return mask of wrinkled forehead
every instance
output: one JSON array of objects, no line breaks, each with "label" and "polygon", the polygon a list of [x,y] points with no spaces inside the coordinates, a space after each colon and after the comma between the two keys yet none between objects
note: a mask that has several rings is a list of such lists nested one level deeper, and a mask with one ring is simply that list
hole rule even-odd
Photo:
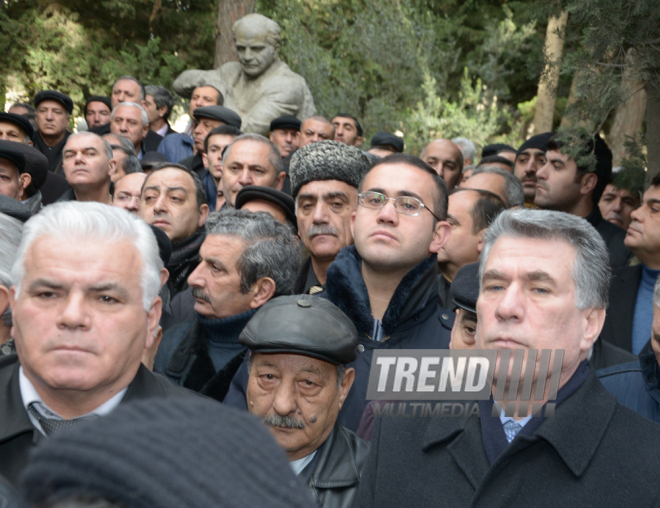
[{"label": "wrinkled forehead", "polygon": [[314,374],[325,377],[330,376],[334,370],[336,374],[336,366],[329,362],[308,356],[302,353],[282,353],[252,352],[252,358],[253,366],[272,368],[283,373],[288,373],[293,375],[307,373]]}]

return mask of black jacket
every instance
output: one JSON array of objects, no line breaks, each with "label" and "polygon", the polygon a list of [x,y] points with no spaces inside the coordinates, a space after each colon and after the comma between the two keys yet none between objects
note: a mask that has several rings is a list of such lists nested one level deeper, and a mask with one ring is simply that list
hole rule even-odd
[{"label": "black jacket", "polygon": [[612,269],[626,266],[632,257],[632,253],[623,243],[626,233],[624,230],[616,226],[603,218],[597,205],[595,205],[593,211],[585,218],[598,232],[606,243],[608,249],[610,261],[610,265]]},{"label": "black jacket", "polygon": [[609,293],[609,306],[607,310],[606,318],[599,339],[613,344],[627,351],[632,351],[632,327],[638,289],[642,278],[642,264],[629,267],[623,267],[613,270],[613,275]]},{"label": "black jacket", "polygon": [[56,173],[63,174],[62,167],[62,155],[63,149],[71,133],[66,131],[63,139],[53,147],[49,147],[43,139],[40,133],[36,132],[33,140],[34,142],[34,147],[47,157],[48,161],[49,171]]},{"label": "black jacket", "polygon": [[208,170],[205,168],[201,154],[197,153],[178,162],[180,164],[186,167],[197,174],[202,180],[205,174]]},{"label": "black jacket", "polygon": [[[322,291],[322,286],[313,271],[311,260],[311,255],[301,264],[293,289],[293,294],[316,294]],[[310,293],[310,288],[314,288],[313,292]]]},{"label": "black jacket", "polygon": [[[19,370],[20,364],[16,355],[0,356],[0,475],[5,477],[15,485],[22,470],[27,463],[29,451],[41,440],[46,438],[32,424],[23,404],[19,384]],[[163,377],[148,370],[144,365],[140,365],[135,377],[129,386],[121,404],[136,400],[146,399],[155,397],[196,396],[192,392],[173,385]]]},{"label": "black jacket", "polygon": [[660,507],[660,484],[656,481],[660,460],[660,426],[618,404],[599,382],[591,368],[586,379],[557,409],[554,416],[545,419],[531,436],[521,434],[490,464],[485,450],[480,417],[381,417],[376,420],[369,457],[362,478],[356,508],[423,506],[503,508],[518,507]]},{"label": "black jacket", "polygon": [[192,273],[199,263],[199,250],[206,236],[206,231],[203,225],[197,231],[187,238],[172,245],[172,253],[169,261],[166,267],[169,273],[169,278],[167,283],[170,293],[170,297],[174,298],[176,294],[188,288],[187,278]]},{"label": "black jacket", "polygon": [[153,152],[157,151],[159,145],[163,138],[163,137],[158,134],[150,129],[149,129],[146,136],[142,139],[142,148],[144,153],[149,152]]},{"label": "black jacket", "polygon": [[[357,495],[361,474],[367,459],[369,448],[369,442],[359,438],[352,432],[336,424],[328,439],[319,447],[314,458],[300,476],[307,476],[307,484],[319,506],[323,508],[351,508],[354,504]],[[314,468],[310,475],[307,471],[307,468]]]}]

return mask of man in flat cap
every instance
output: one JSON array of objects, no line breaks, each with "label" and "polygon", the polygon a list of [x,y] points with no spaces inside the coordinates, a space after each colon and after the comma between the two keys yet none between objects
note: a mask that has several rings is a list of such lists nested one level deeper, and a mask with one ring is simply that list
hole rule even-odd
[{"label": "man in flat cap", "polygon": [[12,332],[18,354],[0,357],[0,384],[3,388],[0,407],[0,474],[15,483],[27,462],[29,453],[42,439],[58,431],[110,413],[120,404],[140,399],[190,395],[149,371],[141,364],[143,353],[152,346],[161,313],[160,287],[166,276],[153,232],[144,222],[122,210],[97,203],[64,202],[50,205],[26,223],[12,271],[15,277],[10,293],[13,323]]},{"label": "man in flat cap", "polygon": [[287,157],[298,148],[300,137],[300,130],[302,122],[296,117],[289,115],[284,115],[273,120],[270,124],[270,133],[269,138],[278,148],[283,159]]},{"label": "man in flat cap", "polygon": [[269,187],[255,186],[246,186],[241,189],[237,195],[235,205],[236,209],[254,212],[262,212],[269,213],[273,218],[286,225],[291,229],[292,234],[297,234],[297,224],[295,209],[295,203],[292,197],[285,193]]},{"label": "man in flat cap", "polygon": [[34,146],[48,158],[49,164],[49,171],[56,172],[61,172],[62,150],[70,133],[67,129],[73,109],[73,101],[69,96],[54,90],[45,90],[36,94],[34,101],[38,131],[34,137]]},{"label": "man in flat cap", "polygon": [[521,182],[523,186],[525,197],[525,207],[530,208],[536,208],[534,201],[537,181],[536,172],[546,164],[547,141],[556,133],[549,132],[535,135],[529,138],[521,145],[516,154],[514,162],[514,174]]},{"label": "man in flat cap", "polygon": [[318,297],[306,295],[278,297],[265,304],[247,324],[240,336],[240,342],[250,349],[247,403],[249,412],[261,418],[288,456],[291,468],[309,487],[320,507],[352,507],[356,498],[363,466],[368,453],[368,443],[337,423],[338,414],[352,386],[356,371],[348,365],[356,359],[357,331],[348,317],[333,304]]},{"label": "man in flat cap", "polygon": [[203,159],[203,155],[205,152],[205,141],[207,136],[211,130],[222,125],[228,125],[240,130],[241,125],[241,120],[240,116],[230,109],[223,106],[208,106],[196,108],[194,114],[195,126],[193,132],[193,138],[196,154],[178,162],[194,171],[202,180],[206,173],[206,168]]},{"label": "man in flat cap", "polygon": [[371,144],[371,148],[367,151],[370,153],[382,157],[386,157],[394,153],[399,153],[403,152],[404,146],[403,140],[399,137],[387,132],[378,132],[372,137]]},{"label": "man in flat cap", "polygon": [[92,96],[87,100],[84,111],[84,115],[89,129],[101,127],[109,124],[111,120],[111,100],[109,97],[101,96]]},{"label": "man in flat cap", "polygon": [[225,149],[223,157],[222,188],[227,207],[234,207],[237,194],[244,187],[248,185],[264,186],[282,190],[286,174],[283,170],[283,163],[278,149],[269,139],[257,134],[244,134],[239,136]]},{"label": "man in flat cap", "polygon": [[[604,140],[597,133],[593,138],[585,139],[578,155],[572,158],[565,154],[564,139],[558,134],[551,137],[547,142],[546,162],[536,173],[537,182],[534,204],[541,209],[562,211],[585,218],[599,233],[606,243],[610,257],[610,267],[615,268],[626,266],[633,255],[624,243],[625,232],[602,217],[598,204],[604,190],[612,175],[612,153]],[[596,160],[594,168],[582,162],[591,153]]]},{"label": "man in flat cap", "polygon": [[40,190],[46,181],[49,173],[47,158],[32,146],[18,142],[0,140],[0,188],[0,194],[7,196],[22,202],[28,208],[32,214],[37,213],[42,207],[42,196]]},{"label": "man in flat cap", "polygon": [[461,175],[464,164],[463,154],[459,146],[448,139],[436,139],[427,144],[421,152],[420,157],[424,162],[433,167],[443,180],[450,191],[459,184],[461,180]]},{"label": "man in flat cap", "polygon": [[358,148],[334,141],[324,141],[308,145],[297,150],[291,160],[290,173],[293,195],[296,202],[296,211],[299,235],[310,256],[303,264],[294,291],[299,294],[319,291],[325,282],[328,268],[342,248],[353,244],[353,236],[351,230],[351,217],[357,207],[357,187],[362,177],[369,169],[371,165],[366,155]]},{"label": "man in flat cap", "polygon": [[[290,294],[298,266],[296,245],[289,229],[268,214],[229,209],[211,214],[206,224],[206,237],[199,250],[199,264],[188,277],[194,299],[194,320],[169,328],[165,333],[156,356],[154,370],[166,376],[174,383],[222,401],[234,376],[245,356],[245,347],[238,342],[238,336],[257,309],[275,296]],[[144,191],[148,192],[150,177]]]}]

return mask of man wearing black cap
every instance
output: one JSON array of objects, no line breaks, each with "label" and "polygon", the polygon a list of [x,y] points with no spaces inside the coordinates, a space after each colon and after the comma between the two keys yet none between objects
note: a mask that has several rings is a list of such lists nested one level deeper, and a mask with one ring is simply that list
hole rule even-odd
[{"label": "man wearing black cap", "polygon": [[240,130],[241,124],[241,119],[239,115],[230,109],[223,106],[208,106],[204,107],[196,108],[194,113],[195,125],[193,132],[194,147],[197,153],[193,156],[178,162],[192,170],[202,179],[206,172],[202,156],[205,151],[204,145],[207,136],[212,129],[221,125],[230,125]]},{"label": "man wearing black cap", "polygon": [[36,118],[38,130],[34,137],[35,147],[47,157],[49,162],[49,170],[57,173],[61,171],[62,155],[62,150],[70,133],[67,129],[73,108],[73,101],[69,96],[54,90],[45,90],[40,92],[35,96],[34,103],[36,110]]},{"label": "man wearing black cap", "polygon": [[515,162],[517,151],[516,149],[509,145],[501,143],[493,143],[485,146],[482,150],[482,158],[496,155],[508,159],[512,164]]},{"label": "man wearing black cap", "polygon": [[[32,214],[37,213],[42,208],[42,195],[40,191],[51,174],[54,178],[58,176],[48,171],[48,162],[45,156],[33,147],[23,143],[7,141],[0,141],[0,180],[0,193],[22,202]],[[21,154],[24,159],[23,167],[21,167],[20,160]],[[15,160],[18,156],[17,163],[12,163],[12,153]],[[3,157],[3,153],[8,154]]]},{"label": "man wearing black cap", "polygon": [[302,122],[296,117],[290,115],[286,115],[275,119],[270,123],[270,139],[278,148],[283,159],[287,157],[298,148],[300,137],[300,130]]},{"label": "man wearing black cap", "polygon": [[333,117],[331,121],[335,129],[335,133],[334,140],[352,146],[359,147],[362,143],[362,139],[363,129],[359,121],[352,115],[345,113],[339,113]]},{"label": "man wearing black cap", "polygon": [[362,177],[369,169],[371,165],[366,155],[358,148],[334,141],[324,141],[300,148],[294,155],[291,162],[291,176],[293,196],[296,201],[296,211],[299,235],[304,246],[311,255],[303,264],[295,287],[295,293],[317,293],[326,281],[328,267],[335,259],[340,250],[354,242],[351,230],[351,217],[357,207],[357,187]]},{"label": "man wearing black cap", "polygon": [[194,299],[195,318],[193,322],[182,323],[167,330],[157,353],[154,369],[177,384],[222,401],[233,377],[245,357],[245,347],[238,342],[238,336],[258,308],[275,296],[290,294],[298,266],[296,245],[289,229],[267,214],[230,209],[212,214],[207,221],[206,228],[207,235],[199,250],[200,263],[188,277]]},{"label": "man wearing black cap", "polygon": [[31,180],[30,174],[25,172],[25,157],[19,149],[17,144],[9,141],[0,141],[0,194],[20,201],[25,198],[25,191]]},{"label": "man wearing black cap", "polygon": [[368,152],[381,157],[386,157],[394,153],[399,153],[403,152],[404,146],[403,140],[399,137],[393,134],[385,132],[377,132],[372,138],[371,143],[371,147]]},{"label": "man wearing black cap", "polygon": [[612,175],[612,153],[603,139],[597,133],[594,138],[586,140],[579,155],[583,157],[593,153],[596,160],[595,169],[586,165],[582,166],[578,165],[578,159],[573,159],[562,153],[563,141],[559,134],[554,136],[547,141],[546,164],[536,172],[537,183],[534,204],[540,208],[566,212],[585,218],[602,236],[608,248],[611,268],[625,267],[633,254],[624,244],[625,232],[602,217],[598,204],[601,196]]},{"label": "man wearing black cap", "polygon": [[288,455],[291,467],[297,476],[306,482],[319,506],[327,508],[351,508],[356,498],[361,474],[369,449],[368,443],[337,423],[337,418],[354,381],[355,370],[348,365],[356,359],[357,331],[348,317],[331,303],[316,296],[280,296],[265,304],[248,323],[240,336],[240,342],[250,349],[247,403],[249,412],[261,418],[276,440]]},{"label": "man wearing black cap", "polygon": [[24,116],[16,114],[0,112],[0,140],[12,141],[31,145],[33,144],[32,139],[34,135],[34,129],[28,120]]},{"label": "man wearing black cap", "polygon": [[84,115],[89,129],[100,127],[109,124],[111,120],[111,100],[109,97],[101,96],[92,96],[87,100],[84,111]]},{"label": "man wearing black cap", "polygon": [[525,207],[530,208],[536,208],[534,201],[537,181],[536,172],[546,164],[546,158],[547,142],[555,133],[549,132],[533,136],[524,142],[517,151],[514,163],[514,174],[522,183],[525,196]]},{"label": "man wearing black cap", "polygon": [[241,189],[237,195],[236,199],[235,208],[255,212],[263,212],[268,213],[274,218],[280,222],[290,227],[293,234],[297,233],[295,206],[293,198],[281,191],[269,187],[255,186],[246,186]]}]

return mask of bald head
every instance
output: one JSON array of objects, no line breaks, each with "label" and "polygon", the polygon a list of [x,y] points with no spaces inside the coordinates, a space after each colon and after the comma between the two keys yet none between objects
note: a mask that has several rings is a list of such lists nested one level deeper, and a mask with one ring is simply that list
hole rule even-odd
[{"label": "bald head", "polygon": [[454,143],[447,139],[439,139],[431,142],[423,149],[420,158],[436,170],[436,171],[443,179],[449,190],[457,186],[461,178],[461,173],[463,166],[463,157],[460,148]]}]

